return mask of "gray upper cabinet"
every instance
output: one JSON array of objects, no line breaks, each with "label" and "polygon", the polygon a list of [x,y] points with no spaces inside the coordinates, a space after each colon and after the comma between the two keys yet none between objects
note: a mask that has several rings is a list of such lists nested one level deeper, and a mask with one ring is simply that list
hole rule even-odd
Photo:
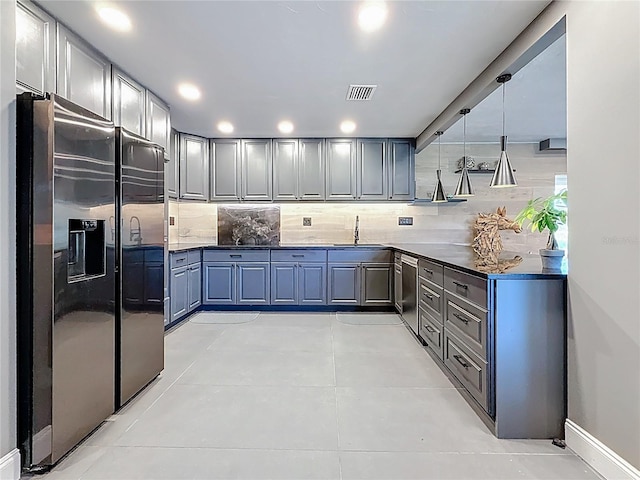
[{"label": "gray upper cabinet", "polygon": [[146,138],[163,147],[165,152],[165,158],[169,158],[169,151],[171,128],[169,107],[156,96],[147,90],[146,93]]},{"label": "gray upper cabinet", "polygon": [[388,196],[390,200],[413,200],[415,196],[415,163],[414,144],[413,140],[407,139],[388,139]]},{"label": "gray upper cabinet", "polygon": [[223,139],[213,139],[210,143],[211,171],[211,200],[230,201],[241,200],[241,144],[240,140]]},{"label": "gray upper cabinet", "polygon": [[324,139],[300,139],[298,145],[299,145],[298,164],[298,199],[303,200],[324,200],[325,196],[325,143]]},{"label": "gray upper cabinet", "polygon": [[111,65],[108,60],[93,49],[85,42],[58,23],[57,30],[57,93],[75,103],[106,118],[111,120]]},{"label": "gray upper cabinet", "polygon": [[178,168],[179,162],[179,147],[180,143],[179,139],[179,135],[176,130],[172,130],[170,140],[170,152],[169,161],[165,163],[165,182],[168,198],[178,198],[179,186],[178,180],[179,176]]},{"label": "gray upper cabinet", "polygon": [[298,170],[299,166],[298,155],[298,140],[290,139],[273,139],[273,174],[274,200],[296,200],[299,198],[298,187]]},{"label": "gray upper cabinet", "polygon": [[355,140],[349,139],[326,139],[326,200],[351,200],[356,198],[356,172],[355,163],[356,144]]},{"label": "gray upper cabinet", "polygon": [[257,140],[242,140],[241,144],[242,148],[242,198],[245,200],[272,200],[272,140],[259,139]]},{"label": "gray upper cabinet", "polygon": [[386,140],[382,139],[357,139],[357,198],[366,200],[371,199],[382,200],[387,199],[387,163]]},{"label": "gray upper cabinet", "polygon": [[22,91],[31,91],[37,93],[54,92],[56,84],[55,79],[55,71],[56,67],[55,60],[55,20],[30,2],[18,2],[16,10],[16,76],[18,89]]},{"label": "gray upper cabinet", "polygon": [[145,120],[145,88],[115,68],[113,68],[113,98],[112,102],[113,114],[113,121],[116,126],[121,126],[128,130],[141,136],[145,136],[146,123]]},{"label": "gray upper cabinet", "polygon": [[180,151],[179,153],[180,165],[179,171],[180,175],[180,198],[184,199],[201,200],[207,200],[209,197],[209,177],[208,140],[204,138],[190,135],[180,134]]}]

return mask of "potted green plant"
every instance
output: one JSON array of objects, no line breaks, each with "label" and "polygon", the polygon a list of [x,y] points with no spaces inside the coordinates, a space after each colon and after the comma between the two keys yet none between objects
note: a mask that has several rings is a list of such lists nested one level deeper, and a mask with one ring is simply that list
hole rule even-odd
[{"label": "potted green plant", "polygon": [[562,261],[565,251],[559,249],[555,236],[559,226],[565,224],[567,219],[567,214],[566,209],[560,209],[559,206],[566,206],[567,196],[567,189],[550,196],[546,199],[538,198],[529,201],[526,207],[519,212],[514,221],[521,226],[525,220],[529,220],[532,233],[535,231],[543,232],[548,229],[549,233],[547,245],[545,249],[540,249],[542,264],[544,270],[559,270],[561,266]]}]

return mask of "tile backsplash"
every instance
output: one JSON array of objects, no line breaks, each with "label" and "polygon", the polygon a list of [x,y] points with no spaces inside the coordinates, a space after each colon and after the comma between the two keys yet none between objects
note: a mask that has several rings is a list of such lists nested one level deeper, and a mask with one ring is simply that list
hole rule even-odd
[{"label": "tile backsplash", "polygon": [[[476,195],[466,202],[440,205],[410,205],[400,202],[358,203],[335,202],[306,202],[280,203],[281,224],[280,245],[352,243],[356,216],[360,218],[359,227],[360,243],[410,242],[415,243],[454,243],[469,244],[472,240],[472,225],[479,212],[494,212],[498,206],[507,206],[507,216],[513,218],[529,199],[551,195],[555,187],[555,174],[566,174],[566,153],[536,152],[537,144],[515,144],[508,147],[509,156],[515,170],[519,186],[511,189],[492,189],[488,187],[492,175],[482,174],[470,175]],[[218,203],[170,201],[169,214],[175,216],[175,225],[169,227],[170,243],[217,243]],[[437,149],[430,146],[416,156],[416,189],[418,198],[428,198],[435,184],[435,170],[438,164]],[[525,253],[543,248],[546,243],[546,235],[531,232],[527,229],[521,233],[501,232],[505,249]],[[458,159],[462,156],[462,145],[448,145],[442,144],[442,178],[446,193],[453,194],[459,175],[455,173]],[[479,162],[498,159],[499,145],[495,144],[467,145],[467,152]],[[397,225],[400,216],[414,218],[411,226]],[[311,218],[311,226],[303,226],[304,217]]]}]

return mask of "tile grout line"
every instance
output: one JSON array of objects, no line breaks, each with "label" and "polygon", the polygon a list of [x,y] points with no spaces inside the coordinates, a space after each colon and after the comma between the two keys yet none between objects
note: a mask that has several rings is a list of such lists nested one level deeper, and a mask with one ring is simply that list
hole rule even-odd
[{"label": "tile grout line", "polygon": [[337,379],[336,359],[335,355],[334,334],[334,322],[333,320],[337,321],[337,316],[334,312],[332,315],[332,322],[330,327],[331,333],[332,361],[333,365],[334,385],[334,395],[336,419],[337,450],[337,455],[339,471],[339,479],[342,480],[343,476],[342,471],[342,461],[340,453],[341,449],[340,437],[339,420],[338,402]]}]

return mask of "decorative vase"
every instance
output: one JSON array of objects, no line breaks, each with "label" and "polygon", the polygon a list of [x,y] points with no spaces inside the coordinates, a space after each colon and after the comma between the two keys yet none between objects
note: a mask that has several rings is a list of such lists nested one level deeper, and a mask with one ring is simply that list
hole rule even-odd
[{"label": "decorative vase", "polygon": [[539,251],[541,258],[543,271],[551,271],[560,272],[563,259],[565,253],[564,250],[554,249],[540,249]]}]

